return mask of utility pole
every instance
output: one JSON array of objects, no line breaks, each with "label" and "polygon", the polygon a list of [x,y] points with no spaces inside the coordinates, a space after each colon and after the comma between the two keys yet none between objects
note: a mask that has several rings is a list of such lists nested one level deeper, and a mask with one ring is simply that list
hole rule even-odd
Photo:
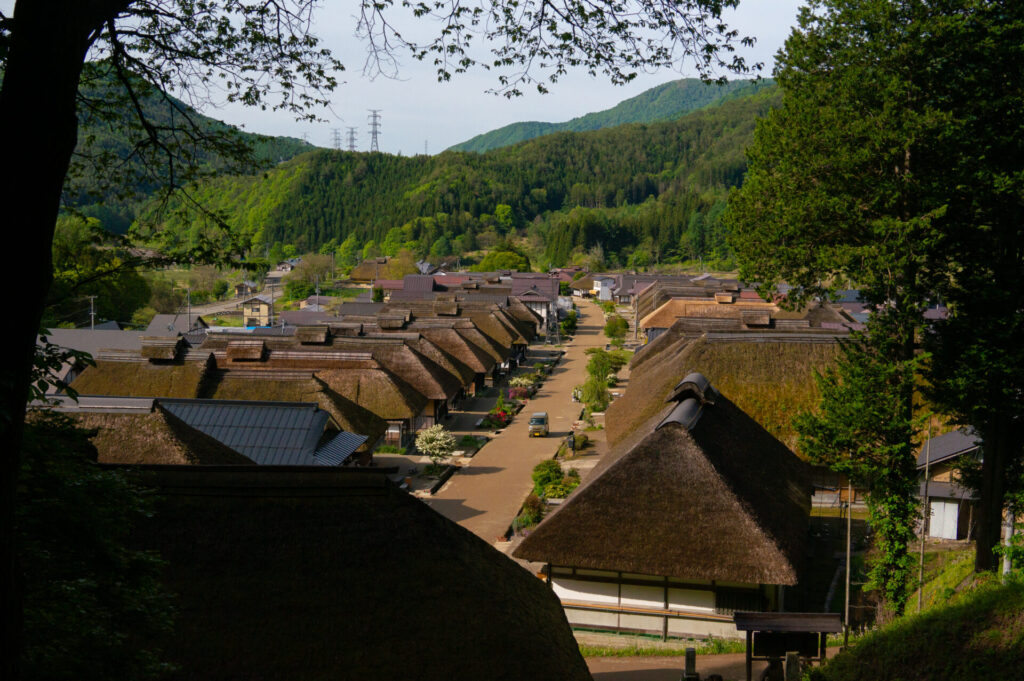
[{"label": "utility pole", "polygon": [[339,128],[332,128],[332,145],[335,150],[341,150],[341,136]]},{"label": "utility pole", "polygon": [[925,447],[925,471],[923,497],[924,501],[923,504],[924,508],[923,512],[919,554],[919,572],[918,581],[919,583],[917,609],[920,613],[923,605],[923,578],[924,556],[925,538],[928,531],[931,512],[930,511],[929,489],[928,489],[930,473],[930,450],[931,428],[931,415],[929,415],[929,424],[928,435]]},{"label": "utility pole", "polygon": [[88,296],[90,303],[90,330],[95,330],[95,314],[94,301],[97,296],[93,295]]},{"label": "utility pole", "polygon": [[428,142],[426,139],[424,142],[424,155],[427,156],[429,155],[428,146]]},{"label": "utility pole", "polygon": [[370,149],[371,152],[379,152],[379,147],[378,140],[380,133],[381,109],[369,109],[368,121],[370,126],[370,132],[371,136]]},{"label": "utility pole", "polygon": [[844,622],[844,649],[848,645],[850,622],[850,617],[849,613],[850,609],[851,562],[851,555],[852,543],[851,539],[852,521],[852,501],[853,497],[852,480],[848,474],[847,499],[846,556]]},{"label": "utility pole", "polygon": [[347,127],[347,150],[351,152],[356,152],[356,127]]},{"label": "utility pole", "polygon": [[191,316],[190,287],[186,289],[187,318],[187,328],[192,329]]}]

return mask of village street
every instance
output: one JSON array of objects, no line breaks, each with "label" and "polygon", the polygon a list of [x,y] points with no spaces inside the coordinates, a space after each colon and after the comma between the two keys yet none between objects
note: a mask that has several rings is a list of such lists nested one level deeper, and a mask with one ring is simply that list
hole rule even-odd
[{"label": "village street", "polygon": [[[564,441],[581,412],[582,405],[571,400],[572,388],[585,382],[586,348],[605,345],[606,340],[603,334],[604,317],[600,309],[588,300],[578,304],[580,319],[576,336],[566,348],[566,353],[538,392],[508,426],[479,451],[470,463],[453,476],[437,494],[425,500],[431,507],[490,543],[501,541],[532,487],[531,471],[539,462],[553,457],[560,443]],[[528,434],[529,415],[534,412],[548,412],[550,432],[548,438],[530,438]],[[457,415],[451,427],[456,433],[471,431],[472,425],[464,422],[479,417],[470,408],[467,413]]]}]

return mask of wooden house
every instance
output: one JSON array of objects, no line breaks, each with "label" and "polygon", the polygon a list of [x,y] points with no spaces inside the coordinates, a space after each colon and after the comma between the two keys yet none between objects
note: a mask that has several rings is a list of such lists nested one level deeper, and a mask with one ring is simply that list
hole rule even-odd
[{"label": "wooden house", "polygon": [[931,439],[922,445],[917,460],[917,467],[920,477],[919,495],[928,510],[927,532],[929,537],[940,539],[970,539],[976,522],[974,513],[976,500],[974,492],[960,484],[958,466],[972,459],[977,460],[981,454],[981,442],[976,432],[969,428],[962,428]]},{"label": "wooden house", "polygon": [[259,285],[253,281],[245,280],[235,285],[234,289],[236,298],[243,298],[254,295],[258,291]]},{"label": "wooden house", "polygon": [[240,308],[242,313],[243,325],[247,327],[266,327],[272,325],[272,316],[273,302],[268,296],[253,296],[240,302]]},{"label": "wooden house", "polygon": [[624,442],[610,452],[588,480],[526,537],[514,553],[517,558],[544,563],[548,581],[575,627],[651,633],[666,636],[738,636],[731,615],[736,611],[770,611],[784,608],[783,586],[795,585],[799,580],[809,519],[810,493],[805,464],[718,391],[700,374],[690,374],[670,391],[660,410]]}]

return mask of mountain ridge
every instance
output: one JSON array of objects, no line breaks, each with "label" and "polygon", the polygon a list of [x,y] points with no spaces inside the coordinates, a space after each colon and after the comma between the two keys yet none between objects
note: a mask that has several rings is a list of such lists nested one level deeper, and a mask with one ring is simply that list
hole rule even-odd
[{"label": "mountain ridge", "polygon": [[625,100],[606,110],[590,113],[562,122],[525,121],[513,123],[481,134],[448,148],[447,151],[468,151],[481,153],[558,132],[582,132],[607,128],[630,123],[648,123],[673,120],[692,112],[708,107],[713,107],[735,98],[754,94],[773,85],[774,81],[770,79],[730,81],[723,85],[704,82],[698,79],[680,79],[657,86]]}]

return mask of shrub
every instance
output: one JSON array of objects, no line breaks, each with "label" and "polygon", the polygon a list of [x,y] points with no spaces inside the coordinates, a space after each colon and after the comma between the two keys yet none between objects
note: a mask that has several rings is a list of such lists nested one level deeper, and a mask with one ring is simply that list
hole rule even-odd
[{"label": "shrub", "polygon": [[416,446],[419,451],[430,457],[434,465],[448,458],[455,447],[455,437],[443,425],[437,424],[419,432],[416,437]]},{"label": "shrub", "polygon": [[530,527],[537,524],[543,518],[545,507],[543,501],[538,495],[531,493],[526,499],[519,517],[519,525],[522,527]]},{"label": "shrub", "polygon": [[406,453],[406,448],[394,445],[386,445],[381,445],[376,448],[375,452],[383,454],[397,454],[402,455]]},{"label": "shrub", "polygon": [[606,322],[604,329],[604,334],[609,338],[614,340],[623,338],[627,333],[629,326],[627,321],[622,317],[618,315],[611,315]]},{"label": "shrub", "polygon": [[515,387],[508,390],[508,395],[510,399],[516,400],[520,400],[525,399],[529,397],[529,388],[525,387]]},{"label": "shrub", "polygon": [[532,479],[534,483],[534,495],[543,496],[544,489],[549,485],[564,478],[560,464],[554,460],[545,460],[535,466],[532,473]]},{"label": "shrub", "polygon": [[523,388],[531,386],[539,380],[537,374],[530,373],[517,376],[510,378],[509,385],[513,387],[521,387]]}]

